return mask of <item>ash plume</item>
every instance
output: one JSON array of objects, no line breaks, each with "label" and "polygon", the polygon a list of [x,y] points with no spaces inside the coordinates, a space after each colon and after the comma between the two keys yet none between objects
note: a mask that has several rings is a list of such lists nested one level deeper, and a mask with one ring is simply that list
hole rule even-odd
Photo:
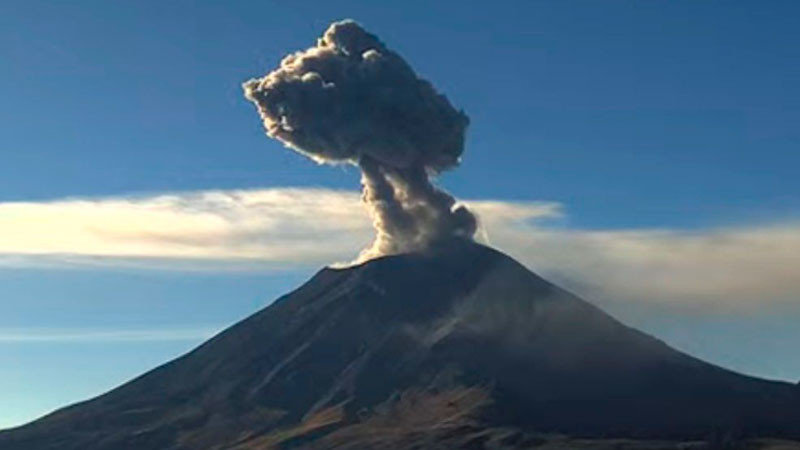
[{"label": "ash plume", "polygon": [[268,135],[317,162],[330,164],[347,163],[357,165],[362,171],[363,199],[370,212],[377,234],[371,246],[361,252],[360,261],[378,256],[425,249],[439,241],[454,237],[472,238],[476,230],[476,219],[465,207],[458,205],[453,197],[433,184],[430,178],[458,164],[464,149],[464,136],[469,120],[463,111],[458,110],[427,81],[418,77],[408,63],[354,21],[334,22],[312,48],[286,56],[278,68],[262,78],[249,80],[243,85],[246,97],[256,105]]}]

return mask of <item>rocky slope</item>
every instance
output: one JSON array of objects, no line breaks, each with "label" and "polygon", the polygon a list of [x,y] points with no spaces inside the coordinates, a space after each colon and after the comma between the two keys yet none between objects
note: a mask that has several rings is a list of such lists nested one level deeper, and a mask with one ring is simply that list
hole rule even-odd
[{"label": "rocky slope", "polygon": [[661,341],[626,326],[590,304],[535,275],[504,254],[473,243],[455,241],[429,252],[387,257],[346,269],[323,269],[306,284],[185,355],[95,399],[65,408],[21,428],[0,432],[1,450],[97,450],[309,448],[676,448],[672,440],[693,441],[711,436],[800,438],[800,392],[790,384],[747,377],[704,362],[670,348]]}]

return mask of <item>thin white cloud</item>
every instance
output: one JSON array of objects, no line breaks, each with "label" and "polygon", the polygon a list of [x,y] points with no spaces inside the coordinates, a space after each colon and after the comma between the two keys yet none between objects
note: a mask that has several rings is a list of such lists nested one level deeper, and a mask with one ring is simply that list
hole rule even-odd
[{"label": "thin white cloud", "polygon": [[[356,192],[319,189],[276,188],[272,189],[227,191],[207,191],[124,198],[70,199],[47,202],[16,202],[0,203],[0,265],[13,266],[37,264],[156,264],[160,267],[173,263],[182,268],[194,265],[215,268],[220,260],[243,264],[254,263],[259,269],[266,265],[320,265],[352,259],[374,237],[371,222],[360,202],[360,195]],[[479,212],[506,221],[559,214],[558,205],[546,203],[517,203],[478,201],[469,203]]]},{"label": "thin white cloud", "polygon": [[[188,270],[275,270],[300,266],[309,267],[350,260],[372,239],[373,230],[356,192],[319,189],[274,188],[254,190],[193,192],[123,198],[69,199],[47,202],[20,202],[0,203],[0,266],[128,266]],[[467,201],[482,221],[479,239],[505,251],[542,274],[565,283],[589,298],[687,305],[709,309],[754,308],[764,304],[800,304],[800,222],[791,222],[689,231],[671,230],[580,230],[545,222],[565,215],[561,204],[540,202]]]},{"label": "thin white cloud", "polygon": [[[72,256],[99,260],[115,258],[236,259],[255,259],[280,262],[326,262],[341,255],[341,249],[349,247],[353,253],[368,241],[369,222],[360,211],[357,194],[348,192],[307,189],[271,189],[244,191],[211,191],[160,195],[148,197],[62,200],[43,203],[16,202],[0,204],[0,252],[9,256],[8,260],[39,256],[69,260]],[[325,242],[325,237],[336,236],[336,242]]]},{"label": "thin white cloud", "polygon": [[179,341],[198,342],[208,339],[220,331],[223,327],[206,327],[202,328],[175,328],[153,329],[116,329],[112,330],[100,329],[60,329],[24,328],[0,329],[0,344],[41,343],[85,343],[160,342]]},{"label": "thin white cloud", "polygon": [[595,231],[560,229],[542,229],[535,226],[507,227],[498,225],[495,242],[530,267],[567,285],[584,296],[610,301],[618,300],[682,305],[717,311],[745,308],[757,309],[763,306],[781,304],[800,304],[800,222],[757,226],[722,228],[689,231],[665,230],[613,230]]}]

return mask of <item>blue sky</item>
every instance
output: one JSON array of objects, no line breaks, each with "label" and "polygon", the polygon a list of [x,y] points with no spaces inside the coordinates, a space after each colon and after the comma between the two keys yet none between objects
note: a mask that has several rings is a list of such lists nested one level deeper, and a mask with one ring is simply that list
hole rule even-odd
[{"label": "blue sky", "polygon": [[[257,116],[241,94],[241,82],[270,71],[287,52],[309,47],[331,21],[351,17],[378,35],[471,116],[463,165],[440,182],[460,198],[499,201],[518,209],[531,202],[548,202],[560,209],[528,234],[553,242],[519,258],[600,303],[622,319],[693,353],[749,373],[794,380],[800,379],[800,358],[793,346],[799,341],[800,287],[791,283],[795,228],[800,219],[800,130],[800,29],[795,25],[800,8],[796,2],[556,2],[407,2],[391,7],[381,2],[63,2],[17,1],[0,4],[0,123],[0,230],[23,201],[29,218],[46,217],[33,224],[13,216],[20,228],[45,227],[57,241],[64,210],[38,215],[43,209],[87,198],[101,212],[115,199],[156,198],[160,194],[286,188],[359,189],[355,169],[319,167],[265,137]],[[158,254],[130,252],[139,242],[90,263],[37,258],[0,246],[0,331],[0,427],[21,423],[63,404],[93,396],[193,347],[210,333],[245,316],[299,284],[327,260],[318,254],[296,262],[273,255],[270,266],[229,261],[259,254],[233,251]],[[663,281],[661,273],[687,274],[650,254],[650,271],[632,273],[638,254],[619,264],[613,287],[596,291],[597,268],[570,273],[571,259],[551,265],[539,255],[583,241],[575,252],[627,249],[633,244],[667,253],[678,248],[682,258],[716,256],[689,262],[736,266],[710,274],[720,279]],[[775,289],[761,296],[758,282],[736,275],[738,270],[758,274]],[[520,242],[526,235],[505,229],[498,242]],[[626,291],[622,281],[639,278],[643,285]],[[190,262],[203,253],[204,268]],[[542,214],[527,212],[522,215],[531,221]],[[84,252],[78,243],[66,253]],[[693,287],[673,291],[673,284]]]}]

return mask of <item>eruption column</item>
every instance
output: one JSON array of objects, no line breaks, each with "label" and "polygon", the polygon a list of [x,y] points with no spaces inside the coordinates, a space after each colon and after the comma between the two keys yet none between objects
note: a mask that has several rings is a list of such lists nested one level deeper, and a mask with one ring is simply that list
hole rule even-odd
[{"label": "eruption column", "polygon": [[456,110],[428,81],[421,79],[401,57],[387,48],[377,37],[367,32],[353,21],[342,21],[331,25],[314,47],[285,57],[279,68],[259,79],[250,80],[244,84],[245,96],[257,106],[268,135],[318,162],[331,164],[346,163],[357,165],[362,171],[363,199],[370,211],[377,234],[373,244],[361,252],[360,261],[383,255],[423,250],[438,242],[454,237],[471,239],[476,229],[476,219],[465,207],[457,205],[455,199],[432,183],[431,178],[444,170],[457,166],[464,148],[464,134],[469,121],[463,111]]}]

